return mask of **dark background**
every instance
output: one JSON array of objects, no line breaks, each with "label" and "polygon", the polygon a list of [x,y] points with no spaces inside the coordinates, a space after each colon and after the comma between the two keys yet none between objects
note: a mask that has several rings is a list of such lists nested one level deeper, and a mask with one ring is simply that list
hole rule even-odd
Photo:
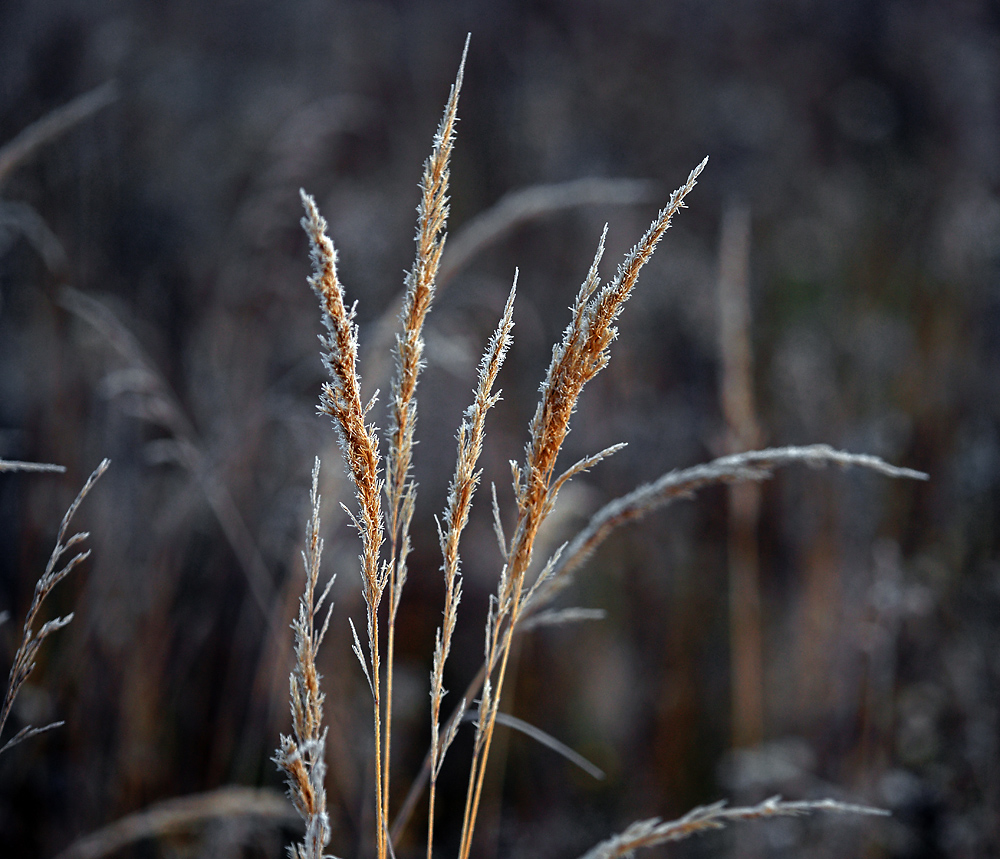
[{"label": "dark background", "polygon": [[[418,431],[415,547],[400,625],[394,758],[397,807],[427,744],[427,670],[442,597],[434,526],[453,466],[454,431],[469,400],[479,353],[499,315],[515,266],[521,268],[514,347],[500,380],[505,400],[492,416],[483,465],[511,522],[508,460],[520,458],[539,383],[605,221],[611,222],[605,275],[704,154],[712,159],[625,310],[610,368],[584,393],[564,461],[621,440],[630,447],[575,482],[546,545],[567,539],[596,507],[642,482],[722,453],[715,290],[721,219],[737,203],[750,208],[755,398],[766,444],[827,443],[930,472],[927,485],[863,473],[787,468],[764,486],[759,526],[765,711],[763,744],[732,754],[726,559],[727,491],[713,489],[616,533],[589,563],[561,604],[606,608],[606,621],[542,631],[523,640],[507,708],[587,755],[609,773],[600,783],[518,734],[497,747],[476,855],[572,857],[641,816],[674,816],[706,801],[833,796],[892,808],[894,817],[750,823],[669,849],[670,855],[972,857],[1000,851],[1000,565],[1000,13],[986,0],[778,0],[590,2],[93,2],[6,0],[0,5],[0,142],[87,90],[116,78],[120,98],[26,158],[0,187],[0,457],[65,463],[67,475],[0,474],[0,605],[14,616],[0,631],[3,654],[10,654],[64,508],[103,455],[114,461],[75,523],[91,532],[92,559],[55,592],[49,612],[76,610],[75,622],[51,639],[7,729],[62,718],[66,725],[0,758],[0,854],[51,857],[82,835],[156,801],[231,784],[279,786],[271,755],[287,719],[288,622],[302,584],[300,549],[313,456],[324,457],[325,570],[338,573],[334,619],[323,655],[330,732],[328,785],[337,856],[370,853],[369,694],[350,650],[347,617],[361,618],[356,542],[337,501],[350,500],[331,427],[314,414],[322,372],[297,188],[315,193],[340,252],[340,272],[369,345],[411,262],[416,185],[468,31],[472,33],[453,169],[452,234],[512,189],[591,176],[651,179],[656,193],[639,205],[598,204],[550,213],[518,228],[456,275],[429,318]],[[481,658],[483,612],[499,568],[485,494],[480,496],[462,555],[467,584],[448,684],[456,698]],[[279,856],[294,828],[220,821],[123,850],[128,856]],[[444,856],[455,852],[467,737],[450,755],[438,842]],[[384,349],[362,345],[365,394],[384,384]],[[399,858],[421,855],[422,809],[398,849]],[[266,618],[246,585],[255,575],[270,596]],[[63,249],[44,254],[33,210]]]}]

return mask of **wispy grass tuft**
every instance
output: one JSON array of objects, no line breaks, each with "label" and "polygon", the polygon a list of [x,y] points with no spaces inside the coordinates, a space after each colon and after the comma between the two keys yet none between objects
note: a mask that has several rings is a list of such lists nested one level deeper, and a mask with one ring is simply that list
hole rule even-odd
[{"label": "wispy grass tuft", "polygon": [[[78,551],[64,562],[63,558],[69,552],[82,544],[90,534],[81,531],[67,537],[70,523],[81,503],[111,463],[105,458],[90,476],[64,515],[57,536],[56,543],[43,574],[36,583],[32,601],[24,622],[22,636],[9,673],[7,689],[0,712],[0,732],[1,736],[18,693],[34,669],[38,652],[46,638],[72,621],[73,613],[47,621],[36,632],[35,627],[43,602],[53,589],[90,555],[90,550]],[[21,729],[0,748],[0,755],[26,739],[62,725],[60,720],[41,727],[28,725]],[[59,470],[60,466],[45,466],[42,470]]]},{"label": "wispy grass tuft", "polygon": [[[551,736],[499,709],[514,636],[539,625],[594,619],[594,609],[547,608],[582,563],[612,531],[707,485],[767,479],[776,467],[792,464],[858,466],[895,478],[927,479],[923,473],[890,465],[875,457],[842,452],[825,445],[780,448],[730,455],[701,466],[670,473],[604,506],[576,537],[554,554],[529,582],[537,536],[566,483],[623,447],[615,445],[560,468],[559,456],[583,389],[608,364],[617,321],[642,271],[706,166],[707,158],[695,167],[624,259],[613,278],[603,286],[599,274],[607,227],[576,297],[561,341],[554,346],[521,463],[511,463],[515,501],[508,540],[494,490],[493,513],[502,557],[486,618],[483,665],[447,721],[441,721],[445,671],[462,597],[460,542],[481,476],[478,463],[483,448],[487,414],[500,398],[495,386],[512,338],[516,275],[497,328],[484,351],[473,400],[458,431],[457,462],[438,532],[445,592],[441,623],[436,633],[430,681],[430,748],[390,831],[392,671],[397,613],[400,609],[417,491],[412,475],[418,377],[423,366],[423,327],[434,297],[445,240],[449,173],[465,59],[465,52],[424,170],[418,213],[415,263],[406,277],[389,408],[384,483],[377,429],[367,421],[376,401],[361,403],[355,307],[349,308],[337,272],[337,254],[313,197],[301,192],[314,267],[310,283],[319,296],[324,323],[323,360],[331,379],[323,385],[319,411],[332,417],[347,468],[355,487],[358,509],[350,514],[361,540],[362,593],[367,612],[367,654],[354,631],[354,649],[368,681],[373,698],[376,854],[386,859],[428,783],[427,858],[433,859],[438,778],[444,758],[462,721],[476,722],[458,853],[460,859],[470,857],[492,740],[497,722],[521,730],[599,777],[601,772]],[[295,624],[296,664],[292,677],[293,737],[283,737],[276,761],[286,775],[292,799],[307,825],[307,839],[291,851],[295,859],[319,859],[330,837],[324,788],[322,700],[314,659],[330,616],[317,632],[315,616],[328,593],[316,598],[320,548],[316,465],[313,476],[313,511],[307,536],[307,585]],[[729,808],[723,803],[697,808],[678,821],[647,820],[596,846],[584,859],[615,859],[639,848],[683,838],[736,821],[822,811],[882,815],[878,809],[830,800],[787,803],[775,797],[754,807]],[[478,710],[467,704],[479,695]],[[388,588],[388,606],[379,609]]]}]

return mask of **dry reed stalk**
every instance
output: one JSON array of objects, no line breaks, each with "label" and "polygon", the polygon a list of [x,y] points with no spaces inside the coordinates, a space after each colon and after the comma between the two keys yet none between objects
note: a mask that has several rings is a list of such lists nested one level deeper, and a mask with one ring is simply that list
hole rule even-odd
[{"label": "dry reed stalk", "polygon": [[[83,500],[111,463],[105,458],[90,476],[64,515],[59,528],[55,545],[43,574],[36,583],[32,601],[24,622],[22,636],[9,673],[8,685],[0,713],[0,736],[10,714],[17,694],[35,667],[37,654],[43,642],[50,634],[67,625],[73,618],[73,613],[46,621],[36,633],[34,628],[42,603],[55,586],[90,555],[90,550],[79,551],[59,567],[63,557],[69,550],[81,544],[90,535],[86,532],[79,532],[67,537],[70,522]],[[58,721],[39,728],[28,725],[16,733],[0,750],[1,754],[26,739],[64,724]]]},{"label": "dry reed stalk", "polygon": [[393,676],[396,618],[407,571],[406,560],[410,547],[409,528],[415,504],[416,488],[412,480],[412,452],[417,413],[415,395],[419,374],[423,367],[423,326],[435,294],[435,284],[445,244],[449,207],[448,203],[449,165],[455,138],[458,105],[469,42],[467,37],[460,65],[433,142],[432,152],[424,164],[416,236],[416,255],[413,267],[406,276],[404,301],[400,315],[402,331],[396,336],[395,373],[391,386],[392,402],[386,459],[387,527],[389,534],[389,607],[386,649],[386,687],[385,696],[381,819],[387,824],[389,817],[389,798]]},{"label": "dry reed stalk", "polygon": [[465,712],[467,698],[462,699],[452,716],[443,738],[440,733],[440,710],[444,694],[444,667],[450,652],[461,594],[460,562],[458,548],[461,535],[467,523],[473,498],[482,473],[476,468],[482,451],[487,412],[499,401],[500,395],[492,391],[510,344],[513,325],[513,309],[517,279],[516,274],[501,320],[489,343],[479,366],[478,383],[474,401],[467,411],[458,432],[458,450],[455,473],[451,483],[443,525],[439,527],[439,540],[443,558],[442,568],[445,582],[444,614],[442,624],[436,632],[431,681],[431,717],[430,780],[427,846],[427,858],[432,859],[436,784],[445,755],[456,734]]},{"label": "dry reed stalk", "polygon": [[[753,481],[728,486],[728,536],[731,715],[732,742],[734,747],[757,746],[764,738],[764,696],[762,627],[757,536],[761,498],[760,486]],[[721,229],[717,294],[719,315],[718,340],[721,367],[720,380],[720,401],[727,428],[726,449],[729,454],[759,448],[763,434],[757,419],[754,397],[749,264],[750,242],[750,212],[745,206],[732,206],[724,214]]]},{"label": "dry reed stalk", "polygon": [[323,542],[320,538],[320,500],[318,484],[320,466],[317,458],[312,474],[311,513],[306,532],[305,547],[302,554],[306,575],[305,589],[299,603],[298,615],[291,625],[295,635],[295,667],[290,676],[290,696],[292,719],[292,735],[280,737],[280,746],[273,760],[286,778],[289,798],[305,824],[306,832],[302,843],[289,847],[289,855],[295,859],[323,859],[323,851],[330,839],[330,825],[327,811],[324,779],[326,770],[325,753],[326,729],[323,725],[323,695],[315,659],[328,627],[332,602],[320,627],[316,625],[317,614],[321,612],[335,577],[331,578],[317,598]]},{"label": "dry reed stalk", "polygon": [[[524,466],[512,465],[518,516],[504,559],[504,568],[487,623],[486,657],[487,673],[484,683],[461,835],[460,859],[469,857],[492,737],[510,651],[511,634],[519,619],[525,579],[539,526],[551,510],[564,482],[609,455],[617,447],[580,461],[556,478],[555,471],[557,456],[569,430],[569,422],[584,386],[604,368],[610,359],[609,346],[618,332],[614,325],[637,280],[641,267],[647,262],[707,162],[707,158],[691,171],[685,184],[676,190],[644,235],[625,258],[613,280],[599,290],[598,266],[603,255],[606,227],[587,276],[572,307],[573,317],[565,331],[562,342],[554,348],[552,360],[542,387],[542,396],[531,424]],[[493,665],[498,665],[496,680],[492,680]]]}]

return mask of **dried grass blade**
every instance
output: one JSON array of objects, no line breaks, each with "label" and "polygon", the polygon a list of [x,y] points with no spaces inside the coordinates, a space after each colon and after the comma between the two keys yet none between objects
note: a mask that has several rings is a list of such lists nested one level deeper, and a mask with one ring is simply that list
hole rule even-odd
[{"label": "dried grass blade", "polygon": [[689,497],[696,491],[708,486],[750,480],[761,481],[771,478],[774,468],[797,463],[818,467],[833,463],[844,468],[854,466],[868,469],[889,477],[922,480],[927,480],[929,475],[916,470],[894,466],[875,456],[843,452],[824,444],[806,446],[773,448],[724,456],[691,468],[669,472],[658,479],[608,503],[593,515],[587,525],[568,545],[546,587],[539,589],[524,612],[529,615],[539,610],[570,582],[572,574],[613,531],[629,522],[636,521],[679,498]]},{"label": "dried grass blade", "polygon": [[17,461],[9,461],[0,459],[0,472],[5,472],[9,471],[62,473],[66,470],[65,466],[54,464]]},{"label": "dried grass blade", "polygon": [[[560,755],[593,777],[598,780],[604,780],[607,775],[602,770],[577,752],[543,730],[525,721],[506,713],[501,712],[496,715],[497,723],[522,733]],[[478,719],[478,713],[466,713],[465,720]]]},{"label": "dried grass blade", "polygon": [[673,841],[678,841],[711,830],[724,828],[730,821],[759,819],[781,816],[798,816],[822,810],[840,813],[883,816],[889,815],[888,811],[868,806],[845,803],[830,799],[815,801],[784,802],[778,797],[773,797],[755,806],[730,808],[723,802],[696,808],[678,820],[665,822],[655,818],[634,823],[621,833],[602,842],[583,855],[582,859],[615,859],[629,855],[635,850]]}]

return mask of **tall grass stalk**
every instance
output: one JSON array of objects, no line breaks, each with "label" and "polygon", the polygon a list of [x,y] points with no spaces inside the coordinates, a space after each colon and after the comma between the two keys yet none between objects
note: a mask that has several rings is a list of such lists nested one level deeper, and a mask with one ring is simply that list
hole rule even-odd
[{"label": "tall grass stalk", "polygon": [[387,496],[390,543],[389,560],[389,598],[384,743],[381,816],[386,834],[389,817],[389,799],[393,672],[396,619],[406,575],[406,560],[410,547],[409,529],[415,505],[416,488],[412,480],[412,454],[417,412],[415,396],[419,374],[424,365],[422,328],[434,296],[436,280],[445,243],[448,207],[449,164],[455,137],[458,104],[469,41],[467,37],[459,70],[434,139],[433,152],[424,165],[418,214],[415,261],[406,278],[406,290],[400,317],[402,332],[396,336],[395,375],[392,384],[392,409],[387,457]]}]

